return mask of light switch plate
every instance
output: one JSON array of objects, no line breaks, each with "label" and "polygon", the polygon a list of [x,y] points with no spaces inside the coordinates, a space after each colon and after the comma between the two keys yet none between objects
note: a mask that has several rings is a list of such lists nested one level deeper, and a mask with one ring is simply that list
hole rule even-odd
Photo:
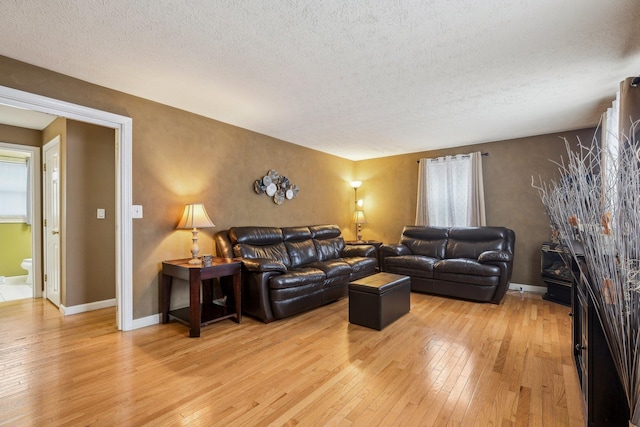
[{"label": "light switch plate", "polygon": [[133,205],[132,208],[132,218],[143,218],[143,209],[142,205]]},{"label": "light switch plate", "polygon": [[101,208],[98,208],[97,211],[97,219],[105,219],[105,209]]}]

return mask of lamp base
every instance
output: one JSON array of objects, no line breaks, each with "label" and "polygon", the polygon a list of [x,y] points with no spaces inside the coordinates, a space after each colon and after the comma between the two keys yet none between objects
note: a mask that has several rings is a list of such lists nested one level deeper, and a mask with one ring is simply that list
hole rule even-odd
[{"label": "lamp base", "polygon": [[192,230],[192,247],[191,249],[192,259],[190,259],[188,263],[191,265],[201,265],[201,261],[198,257],[199,252],[198,239],[198,230],[194,227]]}]

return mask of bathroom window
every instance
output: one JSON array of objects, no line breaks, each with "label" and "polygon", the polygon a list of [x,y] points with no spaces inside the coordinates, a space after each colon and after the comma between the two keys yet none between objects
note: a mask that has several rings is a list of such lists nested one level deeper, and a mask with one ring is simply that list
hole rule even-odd
[{"label": "bathroom window", "polygon": [[28,213],[29,211],[28,200],[29,176],[28,171],[28,159],[22,158],[4,157],[0,157],[0,222],[9,222],[28,223]]}]

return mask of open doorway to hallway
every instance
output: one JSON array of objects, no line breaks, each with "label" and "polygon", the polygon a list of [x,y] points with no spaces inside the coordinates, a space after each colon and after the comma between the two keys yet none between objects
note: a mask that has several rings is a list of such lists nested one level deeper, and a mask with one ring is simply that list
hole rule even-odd
[{"label": "open doorway to hallway", "polygon": [[117,326],[120,330],[131,330],[135,328],[133,319],[132,258],[132,215],[131,211],[132,197],[132,119],[127,117],[22,91],[6,87],[0,85],[0,104],[49,114],[106,127],[115,130],[116,183],[115,188],[117,202],[115,211],[116,233],[115,237]]},{"label": "open doorway to hallway", "polygon": [[0,138],[0,198],[2,202],[0,206],[0,270],[0,302],[42,296],[38,265],[40,261],[40,187],[39,182],[40,148],[27,145],[4,143],[5,138]]}]

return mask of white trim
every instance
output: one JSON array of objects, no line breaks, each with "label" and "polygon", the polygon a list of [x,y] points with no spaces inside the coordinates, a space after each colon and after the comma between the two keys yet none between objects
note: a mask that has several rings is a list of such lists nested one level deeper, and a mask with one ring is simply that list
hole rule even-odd
[{"label": "white trim", "polygon": [[512,282],[509,286],[509,290],[514,290],[518,291],[522,290],[524,292],[529,292],[538,294],[542,294],[546,293],[547,288],[543,286],[539,286],[523,284],[514,283]]},{"label": "white trim", "polygon": [[142,318],[134,319],[133,324],[133,329],[137,329],[158,324],[162,323],[161,322],[161,314],[155,314]]},{"label": "white trim", "polygon": [[117,207],[116,224],[116,279],[117,321],[118,329],[125,331],[133,330],[133,317],[132,218],[132,119],[127,117],[38,95],[6,87],[0,85],[0,104],[52,114],[58,116],[115,129],[117,157],[116,173],[117,177],[116,190]]},{"label": "white trim", "polygon": [[116,299],[109,299],[90,303],[67,307],[61,304],[59,310],[64,316],[76,314],[106,308],[112,307],[116,306]]},{"label": "white trim", "polygon": [[41,234],[41,226],[42,222],[41,215],[41,188],[40,159],[41,151],[40,147],[36,147],[17,144],[6,143],[0,142],[0,148],[14,151],[30,153],[31,157],[30,177],[31,183],[30,199],[31,213],[31,228],[32,252],[31,250],[33,283],[32,285],[34,298],[38,298],[42,297],[42,267],[41,256],[42,252],[41,245],[42,241]]}]

